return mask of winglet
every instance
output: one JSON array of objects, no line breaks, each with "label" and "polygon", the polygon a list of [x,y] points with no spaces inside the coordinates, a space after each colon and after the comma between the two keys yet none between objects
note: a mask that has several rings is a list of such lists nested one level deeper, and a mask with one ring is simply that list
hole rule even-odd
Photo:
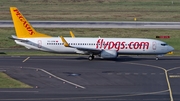
[{"label": "winglet", "polygon": [[70,34],[72,38],[76,38],[75,37],[72,31],[70,31]]},{"label": "winglet", "polygon": [[70,47],[66,40],[65,40],[63,36],[61,36],[61,39],[64,44],[65,47]]}]

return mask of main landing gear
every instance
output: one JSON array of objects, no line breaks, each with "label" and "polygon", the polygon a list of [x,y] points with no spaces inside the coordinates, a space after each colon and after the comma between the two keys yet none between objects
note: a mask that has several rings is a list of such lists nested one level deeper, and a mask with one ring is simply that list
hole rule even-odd
[{"label": "main landing gear", "polygon": [[94,59],[94,55],[92,54],[90,54],[90,56],[88,58],[90,61]]},{"label": "main landing gear", "polygon": [[155,60],[158,61],[159,59],[159,57],[156,57]]}]

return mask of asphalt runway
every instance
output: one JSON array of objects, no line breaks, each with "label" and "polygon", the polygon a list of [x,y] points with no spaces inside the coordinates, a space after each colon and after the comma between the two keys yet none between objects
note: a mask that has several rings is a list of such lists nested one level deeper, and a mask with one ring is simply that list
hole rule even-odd
[{"label": "asphalt runway", "polygon": [[[180,22],[150,22],[134,21],[29,21],[32,25],[33,27],[40,28],[155,28],[174,29],[179,29],[180,27]],[[0,27],[14,27],[12,20],[0,20]]]},{"label": "asphalt runway", "polygon": [[40,56],[42,57],[34,56],[0,56],[0,71],[6,73],[10,76],[14,78],[32,86],[34,88],[24,89],[15,88],[13,89],[0,89],[0,100],[3,101],[53,101],[82,101],[86,100],[91,101],[115,101],[113,100],[122,101],[179,101],[180,99],[180,57],[172,57],[168,56],[162,57],[156,62],[155,57],[151,56],[122,56],[115,60],[102,60],[98,58],[94,59],[93,61],[89,61],[86,56],[77,56]]}]

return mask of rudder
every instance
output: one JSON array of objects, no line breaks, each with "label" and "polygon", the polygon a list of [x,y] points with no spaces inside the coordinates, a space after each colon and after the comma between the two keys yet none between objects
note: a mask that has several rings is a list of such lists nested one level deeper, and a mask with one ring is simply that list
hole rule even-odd
[{"label": "rudder", "polygon": [[47,35],[46,35],[35,31],[35,30],[25,18],[16,7],[10,7],[10,10],[14,25],[17,37],[20,38],[28,38],[43,37],[52,37]]}]

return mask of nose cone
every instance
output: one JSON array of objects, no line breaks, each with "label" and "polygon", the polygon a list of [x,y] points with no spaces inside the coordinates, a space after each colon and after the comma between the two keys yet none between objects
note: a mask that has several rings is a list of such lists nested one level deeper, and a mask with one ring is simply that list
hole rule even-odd
[{"label": "nose cone", "polygon": [[174,50],[175,49],[171,46],[169,46],[168,49],[169,52]]}]

